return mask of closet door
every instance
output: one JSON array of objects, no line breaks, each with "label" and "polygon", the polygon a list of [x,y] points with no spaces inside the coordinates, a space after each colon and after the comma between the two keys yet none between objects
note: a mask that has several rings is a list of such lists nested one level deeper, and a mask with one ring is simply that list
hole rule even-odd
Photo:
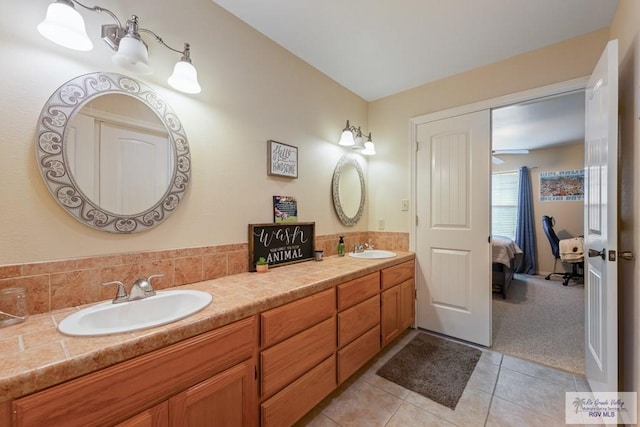
[{"label": "closet door", "polygon": [[416,132],[418,148],[416,160],[416,207],[417,219],[415,248],[417,259],[416,283],[418,296],[417,315],[417,326],[422,328],[486,346],[491,346],[491,248],[489,240],[490,230],[490,114],[489,109],[441,120],[419,124]]}]

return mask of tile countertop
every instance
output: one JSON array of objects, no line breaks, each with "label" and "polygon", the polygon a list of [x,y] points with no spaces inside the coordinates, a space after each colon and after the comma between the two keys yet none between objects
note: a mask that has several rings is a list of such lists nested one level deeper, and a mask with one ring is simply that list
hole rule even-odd
[{"label": "tile countertop", "polygon": [[374,260],[332,256],[321,262],[310,261],[270,269],[266,274],[244,273],[186,285],[178,288],[200,290],[212,293],[213,301],[209,306],[192,316],[167,325],[133,332],[101,337],[75,337],[64,335],[57,331],[57,323],[79,308],[70,308],[32,316],[23,323],[0,328],[0,402],[23,396],[161,348],[250,316],[332,287],[344,282],[390,266],[415,259],[415,254],[407,252],[397,252],[398,257]]}]

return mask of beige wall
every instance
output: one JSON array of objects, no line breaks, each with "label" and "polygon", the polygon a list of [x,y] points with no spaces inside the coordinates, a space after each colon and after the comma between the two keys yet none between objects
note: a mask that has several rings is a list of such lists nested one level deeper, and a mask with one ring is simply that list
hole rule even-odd
[{"label": "beige wall", "polygon": [[640,187],[640,151],[639,144],[640,132],[638,103],[640,78],[640,43],[638,39],[640,28],[640,3],[636,0],[620,0],[617,12],[611,27],[611,38],[619,39],[619,105],[621,140],[620,149],[620,180],[622,190],[620,194],[620,226],[619,244],[620,250],[632,250],[636,256],[634,261],[619,260],[619,310],[620,320],[619,327],[621,367],[620,386],[623,391],[639,391],[640,383],[640,351],[639,347],[640,335],[640,240],[637,227],[640,223],[640,199],[637,192]]},{"label": "beige wall", "polygon": [[[40,36],[35,27],[44,17],[49,0],[7,2],[0,17],[0,55],[6,59],[0,69],[2,113],[0,117],[0,180],[3,186],[0,192],[0,265],[7,264],[115,253],[240,243],[247,241],[247,224],[272,222],[272,195],[297,196],[300,221],[315,221],[317,235],[367,229],[368,213],[356,227],[347,229],[340,224],[333,210],[330,191],[332,174],[339,157],[347,151],[335,144],[347,118],[367,129],[367,103],[229,14],[209,0],[191,0],[178,4],[170,0],[154,0],[153,8],[144,0],[114,0],[107,5],[122,19],[135,13],[140,16],[140,24],[155,31],[171,45],[179,47],[186,41],[191,42],[193,63],[197,67],[203,92],[198,95],[185,95],[168,88],[166,80],[179,56],[148,39],[151,63],[155,71],[152,76],[134,76],[150,84],[171,105],[183,122],[190,144],[192,160],[192,183],[183,203],[174,215],[158,227],[147,232],[130,235],[115,235],[93,230],[77,222],[61,209],[48,192],[36,168],[34,142],[36,122],[46,100],[60,85],[78,75],[96,71],[123,72],[111,62],[112,51],[99,39],[100,25],[111,21],[105,14],[83,13],[95,50],[80,53],[57,46]],[[299,178],[294,180],[266,176],[266,142],[269,138],[299,147]]]},{"label": "beige wall", "polygon": [[426,114],[573,79],[589,75],[608,39],[608,30],[601,30],[596,32],[524,54],[490,65],[476,69],[372,102],[369,107],[369,125],[378,142],[376,148],[379,154],[370,164],[371,187],[375,189],[369,208],[370,229],[375,231],[378,218],[385,218],[388,231],[409,231],[409,212],[400,212],[400,198],[409,198],[410,188],[410,160],[409,119]]},{"label": "beige wall", "polygon": [[[583,141],[569,145],[532,151],[527,155],[499,155],[505,163],[491,166],[493,172],[515,171],[526,165],[530,170],[533,198],[537,255],[537,271],[541,274],[546,274],[553,271],[554,259],[549,243],[543,230],[541,220],[543,215],[555,217],[556,223],[554,230],[561,239],[570,237],[583,235],[584,214],[582,201],[540,201],[539,195],[540,181],[540,173],[584,169],[584,148]],[[556,270],[563,271],[561,263]]]}]

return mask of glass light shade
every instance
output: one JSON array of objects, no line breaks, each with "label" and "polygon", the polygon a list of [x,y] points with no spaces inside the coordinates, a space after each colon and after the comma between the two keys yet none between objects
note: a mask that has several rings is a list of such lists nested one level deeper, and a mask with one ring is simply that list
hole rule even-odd
[{"label": "glass light shade", "polygon": [[149,65],[148,52],[146,47],[142,41],[130,35],[127,35],[120,40],[117,53],[112,56],[113,62],[126,69],[141,74],[151,74],[152,70]]},{"label": "glass light shade", "polygon": [[346,129],[342,132],[342,134],[338,144],[342,146],[353,146],[355,143],[354,139],[353,134],[350,130]]},{"label": "glass light shade", "polygon": [[87,35],[83,18],[80,14],[73,6],[63,2],[54,2],[49,5],[47,11],[45,19],[37,26],[37,30],[47,39],[61,46],[80,51],[88,51],[93,48],[93,44]]},{"label": "glass light shade", "polygon": [[361,153],[365,155],[376,155],[374,143],[371,141],[366,141],[364,145],[364,149]]},{"label": "glass light shade", "polygon": [[201,93],[201,88],[197,79],[197,71],[191,63],[181,60],[175,64],[173,74],[168,79],[168,84],[175,89],[187,93],[192,94]]}]

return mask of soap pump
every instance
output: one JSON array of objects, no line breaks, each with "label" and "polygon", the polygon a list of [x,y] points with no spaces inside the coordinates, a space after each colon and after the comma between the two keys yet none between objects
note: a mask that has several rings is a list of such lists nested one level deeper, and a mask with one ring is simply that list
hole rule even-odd
[{"label": "soap pump", "polygon": [[345,251],[344,236],[340,236],[337,250],[338,254],[339,257],[343,257],[345,255]]}]

